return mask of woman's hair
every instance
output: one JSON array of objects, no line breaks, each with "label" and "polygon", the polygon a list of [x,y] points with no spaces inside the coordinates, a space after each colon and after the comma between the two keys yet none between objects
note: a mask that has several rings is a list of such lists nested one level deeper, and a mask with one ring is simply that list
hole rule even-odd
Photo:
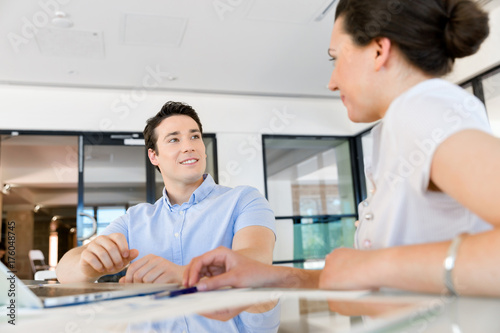
[{"label": "woman's hair", "polygon": [[344,31],[351,35],[356,45],[365,46],[376,37],[385,37],[391,40],[402,52],[409,62],[428,74],[436,76],[443,76],[451,71],[455,59],[468,56],[474,54],[489,34],[488,16],[475,2],[468,0],[340,0],[336,10],[335,18],[342,17],[344,21],[343,27]]}]

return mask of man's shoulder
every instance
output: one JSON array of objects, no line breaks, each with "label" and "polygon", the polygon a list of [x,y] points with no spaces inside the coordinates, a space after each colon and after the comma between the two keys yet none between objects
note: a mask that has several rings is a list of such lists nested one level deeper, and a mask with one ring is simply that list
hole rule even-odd
[{"label": "man's shoulder", "polygon": [[216,190],[214,194],[223,195],[243,196],[248,195],[262,196],[262,194],[254,187],[247,185],[241,185],[234,187],[234,188],[221,185],[216,185]]},{"label": "man's shoulder", "polygon": [[128,208],[127,211],[127,215],[135,215],[140,214],[149,215],[162,208],[163,202],[163,197],[159,198],[154,204],[148,203],[139,203]]}]

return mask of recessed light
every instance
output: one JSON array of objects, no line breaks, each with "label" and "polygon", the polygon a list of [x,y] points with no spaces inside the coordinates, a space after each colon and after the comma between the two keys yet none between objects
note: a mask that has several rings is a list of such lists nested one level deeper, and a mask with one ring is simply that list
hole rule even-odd
[{"label": "recessed light", "polygon": [[51,22],[55,27],[62,28],[69,28],[73,26],[74,25],[73,21],[68,18],[66,13],[61,11],[57,11],[56,13],[55,11],[54,17]]}]

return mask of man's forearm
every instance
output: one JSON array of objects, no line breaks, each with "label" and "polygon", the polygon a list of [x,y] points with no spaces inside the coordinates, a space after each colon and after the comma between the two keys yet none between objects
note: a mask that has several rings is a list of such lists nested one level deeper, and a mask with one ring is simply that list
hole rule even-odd
[{"label": "man's forearm", "polygon": [[62,283],[81,282],[93,282],[100,276],[88,276],[83,273],[81,269],[80,260],[81,254],[85,248],[85,245],[77,248],[72,249],[65,254],[61,259],[58,264],[56,268],[56,273],[58,281]]}]

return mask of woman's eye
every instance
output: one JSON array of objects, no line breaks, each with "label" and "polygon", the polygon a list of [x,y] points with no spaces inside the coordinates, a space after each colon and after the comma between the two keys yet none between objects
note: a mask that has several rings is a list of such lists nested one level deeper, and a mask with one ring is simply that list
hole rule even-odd
[{"label": "woman's eye", "polygon": [[332,57],[328,60],[331,61],[334,67],[335,67],[336,61],[337,59],[333,57]]},{"label": "woman's eye", "polygon": [[179,140],[176,138],[172,138],[174,139],[171,139],[167,142],[172,143],[176,142]]},{"label": "woman's eye", "polygon": [[193,134],[192,139],[198,139],[201,137],[198,135],[194,135]]}]

